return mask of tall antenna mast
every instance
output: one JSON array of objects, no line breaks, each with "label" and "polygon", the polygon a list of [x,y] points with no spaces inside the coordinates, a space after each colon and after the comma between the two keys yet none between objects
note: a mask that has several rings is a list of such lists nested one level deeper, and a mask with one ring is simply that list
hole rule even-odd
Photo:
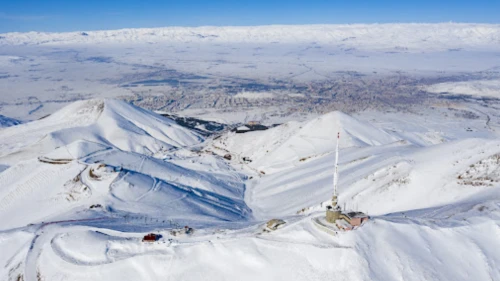
[{"label": "tall antenna mast", "polygon": [[338,174],[338,164],[339,152],[339,148],[340,132],[338,132],[336,148],[335,164],[334,181],[333,180],[334,186],[334,195],[335,197],[337,196],[337,192]]},{"label": "tall antenna mast", "polygon": [[326,215],[326,221],[330,223],[336,223],[337,220],[340,219],[342,212],[341,208],[338,204],[337,184],[338,182],[338,167],[339,149],[340,131],[337,136],[336,152],[335,161],[335,169],[333,182],[334,186],[334,193],[332,197],[332,204],[331,206],[327,206]]}]

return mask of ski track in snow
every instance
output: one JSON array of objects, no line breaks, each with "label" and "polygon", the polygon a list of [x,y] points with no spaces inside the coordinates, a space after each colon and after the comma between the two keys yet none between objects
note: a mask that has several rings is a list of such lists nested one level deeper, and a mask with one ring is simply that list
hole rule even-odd
[{"label": "ski track in snow", "polygon": [[35,189],[40,187],[39,182],[50,182],[51,179],[63,174],[69,169],[71,168],[71,165],[61,165],[54,167],[48,167],[37,172],[37,173],[21,183],[16,185],[15,189],[9,192],[0,202],[0,212],[8,208],[12,202],[21,198],[33,192]]}]

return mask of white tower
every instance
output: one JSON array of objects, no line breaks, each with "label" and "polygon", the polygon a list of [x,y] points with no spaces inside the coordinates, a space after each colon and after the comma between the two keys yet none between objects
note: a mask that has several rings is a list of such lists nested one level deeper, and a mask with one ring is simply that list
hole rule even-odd
[{"label": "white tower", "polygon": [[332,199],[332,204],[331,206],[327,206],[326,215],[326,220],[331,223],[334,223],[340,218],[341,214],[341,209],[338,203],[337,182],[338,184],[338,165],[339,151],[339,147],[340,133],[338,133],[337,138],[336,150],[335,161],[335,167],[333,183],[334,187],[334,193]]},{"label": "white tower", "polygon": [[339,152],[339,148],[340,132],[338,132],[337,139],[336,149],[335,160],[335,167],[333,183],[334,187],[334,192],[332,200],[332,203],[333,207],[337,207],[338,205],[337,197],[338,195],[337,191],[338,179],[338,166]]}]

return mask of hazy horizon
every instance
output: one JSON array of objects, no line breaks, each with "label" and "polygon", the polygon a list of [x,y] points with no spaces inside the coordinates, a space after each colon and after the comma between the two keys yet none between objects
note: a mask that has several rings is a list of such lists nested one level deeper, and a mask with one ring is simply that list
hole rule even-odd
[{"label": "hazy horizon", "polygon": [[489,1],[441,1],[437,3],[429,0],[419,1],[399,1],[387,0],[374,2],[362,1],[352,1],[348,3],[341,1],[324,1],[318,0],[306,1],[241,1],[235,2],[222,0],[208,1],[195,0],[188,3],[181,3],[169,1],[122,1],[118,3],[111,1],[68,2],[57,0],[37,1],[29,0],[2,3],[0,14],[0,33],[37,31],[42,32],[59,32],[89,30],[105,30],[129,28],[148,28],[174,26],[246,26],[279,25],[330,24],[417,23],[440,23],[444,22],[485,23],[494,24],[499,22],[500,4]]},{"label": "hazy horizon", "polygon": [[55,31],[38,31],[34,30],[20,31],[14,31],[0,32],[0,34],[15,33],[28,33],[32,32],[49,33],[61,33],[84,32],[88,32],[109,31],[127,29],[151,29],[174,28],[207,28],[212,27],[216,28],[223,27],[238,27],[245,28],[260,27],[275,26],[277,27],[282,26],[286,27],[293,26],[356,26],[393,25],[439,25],[443,24],[464,25],[476,25],[495,26],[499,26],[500,22],[498,23],[465,22],[458,22],[450,21],[446,22],[382,22],[364,23],[360,22],[346,23],[318,23],[306,24],[308,23],[300,24],[267,24],[245,25],[192,25],[194,26],[186,25],[172,25],[156,26],[134,27],[126,27],[102,29],[81,29],[77,30]]}]

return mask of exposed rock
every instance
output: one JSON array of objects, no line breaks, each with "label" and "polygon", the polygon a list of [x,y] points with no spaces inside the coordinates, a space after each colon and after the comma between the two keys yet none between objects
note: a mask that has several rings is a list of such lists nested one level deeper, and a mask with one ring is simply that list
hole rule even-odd
[{"label": "exposed rock", "polygon": [[273,219],[269,221],[268,221],[266,225],[269,230],[276,230],[283,225],[287,223],[283,220],[279,219]]}]

